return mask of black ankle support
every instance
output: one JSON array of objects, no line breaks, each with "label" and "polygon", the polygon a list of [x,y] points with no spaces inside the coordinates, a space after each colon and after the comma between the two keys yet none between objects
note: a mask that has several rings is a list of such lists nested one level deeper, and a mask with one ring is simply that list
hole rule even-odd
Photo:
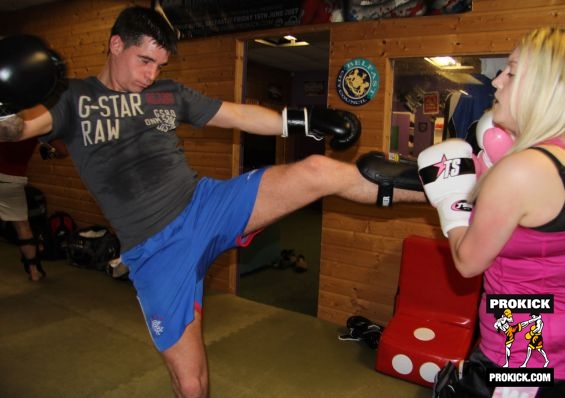
[{"label": "black ankle support", "polygon": [[40,257],[37,255],[31,259],[25,258],[22,254],[21,261],[23,265],[24,269],[26,273],[30,274],[30,268],[31,266],[35,266],[38,272],[43,276],[47,275],[42,267],[42,266]]},{"label": "black ankle support", "polygon": [[37,240],[35,237],[31,237],[33,238],[19,239],[16,242],[17,245],[21,247],[22,246],[33,245],[37,245]]}]

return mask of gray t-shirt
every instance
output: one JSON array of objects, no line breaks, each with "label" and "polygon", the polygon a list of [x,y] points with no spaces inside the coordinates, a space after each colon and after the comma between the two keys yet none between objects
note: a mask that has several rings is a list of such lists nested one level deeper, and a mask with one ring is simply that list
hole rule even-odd
[{"label": "gray t-shirt", "polygon": [[141,93],[125,93],[109,90],[94,76],[83,80],[71,79],[68,88],[50,109],[53,119],[53,131],[41,140],[62,138],[66,144],[80,177],[99,205],[119,237],[123,251],[135,246],[162,229],[184,209],[190,200],[197,181],[196,172],[189,168],[175,131],[180,123],[188,123],[201,128],[216,114],[221,104],[220,100],[210,98],[171,80],[159,80]]}]

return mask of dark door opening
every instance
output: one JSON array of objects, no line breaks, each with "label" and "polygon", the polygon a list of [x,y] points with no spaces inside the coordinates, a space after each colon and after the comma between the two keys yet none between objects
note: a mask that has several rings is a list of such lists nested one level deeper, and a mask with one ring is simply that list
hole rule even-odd
[{"label": "dark door opening", "polygon": [[[238,295],[255,301],[301,313],[316,316],[319,284],[322,206],[320,201],[299,210],[267,228],[257,236],[249,247],[239,250],[238,273]],[[280,111],[286,106],[295,107],[325,106],[327,101],[327,82],[329,58],[329,31],[301,34],[298,40],[310,42],[310,46],[298,47],[274,47],[250,41],[247,46],[244,98],[247,103],[255,103]],[[315,153],[324,153],[325,144],[301,135],[287,138],[257,136],[243,133],[242,138],[242,172],[263,166],[297,161]]]}]

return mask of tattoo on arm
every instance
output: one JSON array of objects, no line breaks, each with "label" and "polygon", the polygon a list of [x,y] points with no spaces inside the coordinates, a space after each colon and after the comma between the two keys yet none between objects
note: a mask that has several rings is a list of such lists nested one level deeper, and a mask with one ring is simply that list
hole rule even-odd
[{"label": "tattoo on arm", "polygon": [[23,131],[24,123],[23,119],[19,116],[14,114],[6,117],[0,118],[0,141],[18,141],[21,136]]}]

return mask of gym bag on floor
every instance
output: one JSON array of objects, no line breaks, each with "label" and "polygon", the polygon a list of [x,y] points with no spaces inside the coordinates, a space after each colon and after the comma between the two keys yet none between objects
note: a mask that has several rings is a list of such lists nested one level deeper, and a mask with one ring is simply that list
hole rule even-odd
[{"label": "gym bag on floor", "polygon": [[92,226],[77,230],[70,238],[68,244],[68,257],[71,264],[78,267],[105,271],[108,262],[120,256],[120,245],[117,236],[107,228],[103,226]]},{"label": "gym bag on floor", "polygon": [[50,215],[47,222],[47,229],[43,235],[44,252],[43,254],[44,258],[51,260],[66,259],[68,255],[68,251],[67,248],[69,240],[77,228],[75,221],[68,212],[58,211]]}]

